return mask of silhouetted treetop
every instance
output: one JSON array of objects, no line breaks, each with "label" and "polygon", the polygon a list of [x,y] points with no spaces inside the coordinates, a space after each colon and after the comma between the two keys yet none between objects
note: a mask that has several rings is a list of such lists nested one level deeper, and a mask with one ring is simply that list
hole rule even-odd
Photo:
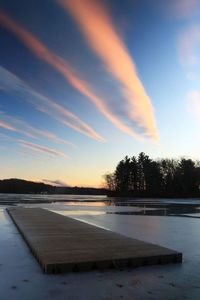
[{"label": "silhouetted treetop", "polygon": [[178,159],[164,159],[154,160],[144,153],[142,152],[136,157],[131,157],[125,156],[125,158],[118,163],[114,172],[105,175],[104,178],[111,195],[128,196],[160,197],[193,197],[200,196],[200,165],[199,161],[194,161],[191,159],[182,158]]}]

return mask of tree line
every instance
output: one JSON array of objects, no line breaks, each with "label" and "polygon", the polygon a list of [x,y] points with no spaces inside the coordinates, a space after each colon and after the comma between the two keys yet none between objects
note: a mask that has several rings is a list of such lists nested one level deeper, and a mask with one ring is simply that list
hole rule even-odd
[{"label": "tree line", "polygon": [[0,193],[5,193],[26,194],[26,193],[33,194],[65,194],[86,195],[105,195],[107,192],[107,190],[102,188],[80,187],[74,186],[76,187],[65,187],[55,186],[47,184],[45,184],[41,182],[36,182],[28,181],[20,179],[15,179],[11,178],[13,179],[6,179],[0,180]]},{"label": "tree line", "polygon": [[137,156],[129,157],[127,156],[118,163],[114,172],[104,175],[105,182],[111,196],[125,196],[148,197],[196,197],[200,196],[200,162],[185,158],[175,159],[162,159],[154,160],[144,153],[142,152]]}]

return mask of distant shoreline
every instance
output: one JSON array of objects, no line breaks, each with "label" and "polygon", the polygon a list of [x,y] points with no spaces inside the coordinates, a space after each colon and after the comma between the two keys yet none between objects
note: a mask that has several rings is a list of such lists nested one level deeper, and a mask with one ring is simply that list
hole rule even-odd
[{"label": "distant shoreline", "polygon": [[108,190],[103,188],[84,187],[80,187],[76,186],[75,187],[61,186],[55,186],[43,183],[44,182],[36,182],[19,179],[13,178],[9,179],[6,179],[0,180],[0,193],[15,194],[43,194],[52,195],[56,194],[60,195],[64,194],[79,195],[100,195],[100,196],[108,194]]}]

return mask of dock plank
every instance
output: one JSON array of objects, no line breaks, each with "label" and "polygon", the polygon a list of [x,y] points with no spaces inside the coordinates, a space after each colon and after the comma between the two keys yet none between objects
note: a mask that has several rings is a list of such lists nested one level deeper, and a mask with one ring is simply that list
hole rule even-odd
[{"label": "dock plank", "polygon": [[182,262],[182,253],[167,248],[131,238],[76,220],[72,218],[63,216],[53,212],[40,208],[26,208],[18,207],[16,208],[8,208],[7,211],[28,245],[40,264],[45,273],[57,273],[76,270],[88,270],[96,268],[103,269],[101,268],[122,267],[129,266],[136,267],[155,264],[175,263]]}]

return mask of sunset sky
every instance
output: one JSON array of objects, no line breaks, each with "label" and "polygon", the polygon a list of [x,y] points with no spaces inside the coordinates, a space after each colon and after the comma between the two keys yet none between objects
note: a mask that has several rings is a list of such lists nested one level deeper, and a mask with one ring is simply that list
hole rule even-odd
[{"label": "sunset sky", "polygon": [[153,158],[168,157],[190,157],[200,160],[200,0],[54,0],[23,0],[13,1],[1,0],[0,9],[0,178],[17,178],[69,185],[89,186],[100,187],[103,181],[102,175],[113,171],[117,163],[126,155],[133,156],[143,151]]}]

